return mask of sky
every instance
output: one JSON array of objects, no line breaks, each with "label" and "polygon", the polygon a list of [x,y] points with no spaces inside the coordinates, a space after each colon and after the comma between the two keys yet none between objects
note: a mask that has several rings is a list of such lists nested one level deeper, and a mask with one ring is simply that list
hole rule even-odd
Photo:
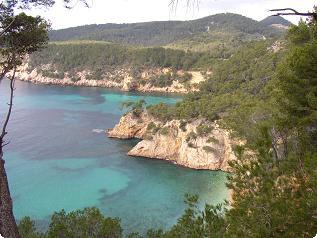
[{"label": "sky", "polygon": [[[317,5],[317,0],[192,0],[199,4],[187,6],[187,0],[179,0],[177,7],[173,7],[169,6],[170,0],[87,0],[90,6],[89,9],[82,4],[78,3],[70,10],[64,8],[61,0],[57,0],[55,6],[48,9],[33,9],[29,13],[33,15],[41,15],[50,21],[53,29],[58,29],[82,25],[93,24],[116,23],[127,23],[153,21],[178,20],[188,20],[195,19],[214,14],[228,12],[237,13],[252,18],[256,20],[260,20],[270,15],[269,9],[291,7],[299,11],[311,11],[314,5]],[[284,17],[294,23],[298,23],[299,17]]]}]

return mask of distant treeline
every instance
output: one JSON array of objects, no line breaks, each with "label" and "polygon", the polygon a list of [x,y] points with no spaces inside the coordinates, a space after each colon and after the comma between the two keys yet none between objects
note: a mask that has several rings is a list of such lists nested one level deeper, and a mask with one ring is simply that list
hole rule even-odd
[{"label": "distant treeline", "polygon": [[186,52],[181,50],[166,49],[161,47],[150,48],[132,47],[117,44],[97,42],[75,42],[71,43],[51,43],[48,47],[41,51],[31,55],[29,63],[29,69],[31,70],[37,67],[41,69],[43,65],[50,65],[52,70],[53,69],[60,73],[84,70],[89,70],[95,72],[104,72],[114,68],[125,66],[136,66],[159,67],[169,67],[175,69],[182,69],[186,70],[196,68],[208,67],[214,59],[207,53]]},{"label": "distant treeline", "polygon": [[[205,32],[224,31],[235,31],[245,35],[250,35],[264,36],[268,37],[281,35],[281,30],[273,28],[268,25],[237,14],[228,13],[224,14],[218,14],[191,21],[168,21],[150,22],[126,24],[110,24],[88,25],[58,30],[50,31],[50,40],[54,41],[77,40],[89,40],[104,41],[127,44],[147,46],[163,46],[177,41],[191,38],[191,37]],[[277,22],[278,23],[285,24],[279,18]],[[272,21],[268,23],[276,23],[276,20]]]}]

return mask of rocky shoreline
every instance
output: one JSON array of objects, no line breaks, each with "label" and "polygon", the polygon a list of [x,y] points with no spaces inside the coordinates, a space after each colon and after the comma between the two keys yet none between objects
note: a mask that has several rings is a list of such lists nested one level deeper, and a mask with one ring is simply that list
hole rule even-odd
[{"label": "rocky shoreline", "polygon": [[[66,73],[63,78],[54,78],[42,75],[41,70],[35,69],[29,71],[27,62],[17,70],[16,76],[19,80],[39,84],[67,86],[75,86],[96,87],[111,88],[123,91],[151,92],[164,93],[179,93],[183,94],[199,90],[199,84],[207,79],[202,73],[198,71],[185,71],[193,77],[186,84],[182,83],[175,79],[170,86],[162,87],[153,87],[150,82],[151,77],[157,77],[171,72],[171,69],[167,68],[148,69],[142,72],[139,76],[135,77],[131,74],[131,69],[127,68],[123,69],[118,69],[108,73],[99,80],[89,79],[89,71],[78,71],[75,76],[76,80],[68,74]],[[182,71],[179,71],[175,74],[182,76],[186,72]]]},{"label": "rocky shoreline", "polygon": [[128,155],[153,159],[158,159],[165,160],[178,165],[194,169],[205,170],[220,170],[228,172],[230,169],[228,162],[236,159],[233,151],[233,147],[236,143],[230,136],[229,132],[220,128],[217,123],[208,123],[208,132],[201,133],[201,128],[206,128],[206,121],[202,119],[194,120],[185,124],[179,120],[174,120],[164,123],[154,118],[144,111],[139,117],[130,112],[123,116],[118,124],[114,128],[107,131],[107,137],[124,139],[137,138],[142,140],[128,152]]},{"label": "rocky shoreline", "polygon": [[[236,143],[230,136],[229,132],[220,128],[217,123],[207,123],[202,119],[191,120],[185,123],[179,120],[174,120],[166,122],[162,122],[156,119],[144,111],[141,115],[135,116],[132,111],[123,116],[120,121],[114,128],[107,131],[109,137],[124,139],[128,139],[137,138],[142,140],[128,152],[128,155],[149,158],[165,160],[178,165],[194,169],[229,171],[230,167],[228,162],[236,159],[232,148]],[[85,79],[85,72],[77,72],[81,79],[75,82],[69,78],[57,79],[45,77],[35,69],[30,72],[27,71],[27,64],[19,69],[17,76],[20,80],[40,84],[54,84],[64,86],[83,86],[113,88],[125,91],[156,92],[187,93],[189,90],[184,87],[180,87],[176,81],[169,87],[161,88],[151,87],[147,84],[131,86],[133,79],[128,73],[123,71],[117,72],[112,72],[108,79],[97,80]],[[192,84],[198,84],[205,80],[200,72],[191,72],[193,75]],[[199,132],[202,126],[207,124],[209,125],[209,131],[203,133]],[[116,75],[124,79],[118,82],[113,79]],[[143,74],[143,79],[149,78],[149,72]],[[168,69],[164,69],[163,72],[168,72]],[[196,87],[190,91],[198,90]]]}]

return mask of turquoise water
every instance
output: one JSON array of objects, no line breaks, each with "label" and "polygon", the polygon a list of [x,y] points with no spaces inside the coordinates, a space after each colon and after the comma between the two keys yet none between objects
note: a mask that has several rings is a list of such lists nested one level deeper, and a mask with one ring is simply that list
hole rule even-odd
[{"label": "turquoise water", "polygon": [[[107,138],[104,133],[97,133],[95,129],[105,129],[113,127],[118,121],[124,112],[119,106],[123,101],[145,99],[148,104],[163,102],[174,103],[181,98],[161,95],[154,96],[131,93],[125,93],[96,88],[83,88],[48,86],[17,82],[17,86],[14,109],[7,139],[12,142],[5,149],[6,166],[14,204],[14,212],[17,219],[26,216],[31,216],[37,223],[39,227],[45,227],[52,213],[64,209],[68,211],[93,206],[99,207],[106,216],[121,217],[123,226],[126,230],[143,232],[150,228],[169,228],[183,212],[185,207],[183,202],[185,193],[198,194],[200,198],[201,206],[206,202],[214,204],[222,201],[228,195],[225,186],[226,174],[221,172],[205,171],[197,171],[179,167],[162,161],[129,157],[125,153],[138,141],[134,140],[120,140]],[[0,113],[3,115],[7,100],[7,82],[3,82],[0,86]]]}]

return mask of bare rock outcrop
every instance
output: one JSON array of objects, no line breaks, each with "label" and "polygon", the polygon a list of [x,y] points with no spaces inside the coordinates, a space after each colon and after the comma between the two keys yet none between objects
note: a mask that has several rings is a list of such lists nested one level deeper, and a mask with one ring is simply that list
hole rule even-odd
[{"label": "bare rock outcrop", "polygon": [[190,168],[197,169],[218,170],[229,171],[229,167],[228,162],[236,159],[232,147],[236,143],[230,136],[229,132],[219,127],[218,123],[208,123],[204,120],[200,119],[195,120],[186,123],[179,120],[173,120],[165,123],[161,122],[144,112],[138,116],[133,115],[133,113],[129,113],[122,117],[119,123],[112,129],[108,131],[108,136],[125,139],[130,138],[138,138],[143,139],[139,143],[128,152],[128,155],[166,160],[176,164]]},{"label": "bare rock outcrop", "polygon": [[136,138],[142,139],[146,133],[147,129],[147,125],[148,125],[150,120],[149,117],[142,115],[139,117],[140,116],[136,116],[132,113],[128,113],[122,117],[121,118],[119,122],[114,128],[107,131],[108,135],[108,137],[113,138],[127,139]]}]

